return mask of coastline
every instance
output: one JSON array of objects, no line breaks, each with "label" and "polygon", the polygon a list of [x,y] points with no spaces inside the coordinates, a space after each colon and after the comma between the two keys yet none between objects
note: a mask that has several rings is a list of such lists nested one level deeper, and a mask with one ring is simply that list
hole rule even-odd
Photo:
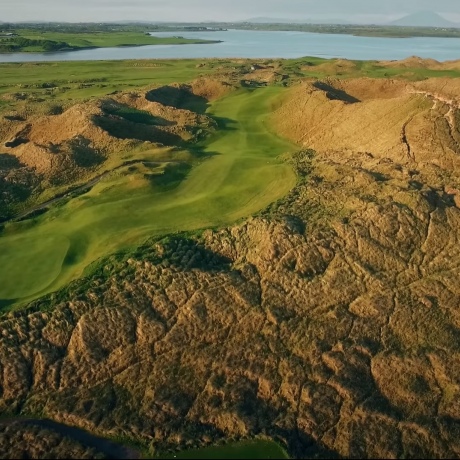
[{"label": "coastline", "polygon": [[[6,51],[0,51],[0,55],[8,55],[18,53],[37,54],[52,53],[52,54],[64,52],[82,51],[89,50],[109,48],[128,48],[132,47],[135,48],[147,46],[153,46],[168,45],[168,43],[144,43],[142,44],[122,44],[111,46],[96,46],[74,47],[64,48],[57,50],[53,51],[37,50],[32,51],[19,49],[20,50]],[[190,41],[183,43],[172,43],[170,44],[176,46],[187,45],[205,45],[212,44],[223,43],[223,40],[196,40],[190,39]]]}]

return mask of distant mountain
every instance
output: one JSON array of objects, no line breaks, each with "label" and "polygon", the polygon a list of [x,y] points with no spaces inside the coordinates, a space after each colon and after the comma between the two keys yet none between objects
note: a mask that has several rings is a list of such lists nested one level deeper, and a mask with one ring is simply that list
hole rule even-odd
[{"label": "distant mountain", "polygon": [[455,23],[447,20],[438,14],[434,12],[428,11],[422,11],[407,15],[397,20],[387,23],[390,25],[401,26],[424,27],[438,27],[445,28],[460,27],[460,23]]}]

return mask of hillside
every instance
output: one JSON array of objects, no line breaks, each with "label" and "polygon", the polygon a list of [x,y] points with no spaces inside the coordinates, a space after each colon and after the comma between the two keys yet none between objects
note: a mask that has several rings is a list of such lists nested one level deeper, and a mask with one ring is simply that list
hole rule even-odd
[{"label": "hillside", "polygon": [[3,143],[0,163],[4,192],[0,200],[0,221],[6,220],[21,211],[74,187],[91,181],[105,171],[112,170],[128,162],[168,162],[182,160],[170,150],[188,143],[192,145],[215,129],[215,122],[204,114],[196,112],[207,100],[201,94],[211,99],[228,91],[227,87],[221,83],[199,79],[193,85],[177,85],[169,87],[170,96],[174,93],[178,103],[171,103],[155,96],[163,89],[154,87],[141,93],[137,92],[121,93],[88,102],[73,104],[63,103],[43,104],[38,113],[31,112],[27,96],[9,95],[5,97],[15,102],[15,110],[6,113],[0,121],[0,137]]},{"label": "hillside", "polygon": [[452,22],[446,19],[437,13],[430,11],[420,11],[415,13],[406,15],[399,19],[393,21],[388,24],[391,25],[398,26],[419,27],[432,27],[445,28],[460,27],[460,24]]},{"label": "hillside", "polygon": [[[120,209],[98,235],[96,225],[72,225],[71,243],[84,252],[95,234],[109,246],[114,238],[110,232],[125,219],[139,231],[171,218],[180,219],[175,227],[153,235],[141,245],[131,245],[103,256],[86,268],[83,277],[12,312],[5,309],[0,317],[0,414],[18,417],[44,417],[100,436],[135,441],[156,456],[173,455],[194,448],[245,440],[274,440],[294,458],[459,458],[460,382],[457,370],[460,362],[459,270],[460,264],[460,104],[458,79],[445,76],[456,64],[410,59],[401,62],[364,64],[356,62],[304,60],[261,64],[255,71],[223,70],[211,80],[198,79],[185,85],[163,85],[72,106],[62,112],[54,142],[63,142],[78,129],[65,121],[65,113],[80,114],[84,106],[91,116],[76,125],[95,133],[109,132],[87,120],[140,113],[177,121],[177,133],[185,143],[190,120],[212,126],[202,150],[213,152],[164,195],[152,194],[140,209],[148,218],[122,208],[141,187],[127,190],[118,179],[99,184],[93,191],[50,212],[50,216],[11,225],[1,237],[21,249],[27,244],[19,238],[31,231],[43,236],[39,249],[45,254],[48,243],[57,253],[66,226],[51,230],[61,220],[67,224],[96,199],[95,215],[100,216],[114,188],[121,188]],[[73,448],[75,453],[101,458],[102,454],[51,433],[59,453]],[[177,230],[187,219],[213,216],[215,223],[186,232]],[[39,142],[40,123],[51,125],[53,118],[36,117],[27,138]],[[1,445],[13,459],[19,434],[3,429],[9,436]],[[34,452],[43,452],[43,441],[32,427],[25,431]],[[367,64],[375,75],[391,71],[393,77],[377,78],[365,74]],[[231,205],[235,206],[233,222],[220,220]],[[294,171],[297,182],[290,187],[290,171]],[[151,200],[160,203],[149,215]],[[75,262],[66,256],[65,269]],[[26,289],[17,283],[7,289]]]}]

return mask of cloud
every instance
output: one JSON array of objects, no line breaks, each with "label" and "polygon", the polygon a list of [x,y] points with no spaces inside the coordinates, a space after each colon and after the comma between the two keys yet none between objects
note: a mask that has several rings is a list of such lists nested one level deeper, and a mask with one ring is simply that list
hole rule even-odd
[{"label": "cloud", "polygon": [[402,16],[407,13],[422,10],[429,10],[460,15],[460,0],[387,0],[380,2],[369,0],[249,0],[101,0],[27,0],[0,0],[2,5],[2,14],[0,20],[7,21],[44,21],[103,21],[128,19],[137,20],[189,21],[210,20],[231,21],[258,16],[305,19],[320,15],[338,18],[343,15],[365,15],[372,16],[383,15]]}]

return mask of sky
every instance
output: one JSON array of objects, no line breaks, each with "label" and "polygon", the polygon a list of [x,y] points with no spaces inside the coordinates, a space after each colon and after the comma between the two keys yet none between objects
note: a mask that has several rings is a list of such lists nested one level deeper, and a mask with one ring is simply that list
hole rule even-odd
[{"label": "sky", "polygon": [[407,14],[423,10],[436,11],[449,20],[460,23],[460,0],[308,0],[0,0],[0,22],[39,21],[96,22],[127,20],[192,22],[193,21],[222,21],[227,22],[244,20],[257,17],[281,18],[301,20],[346,20],[358,23],[383,22],[399,18]]}]

